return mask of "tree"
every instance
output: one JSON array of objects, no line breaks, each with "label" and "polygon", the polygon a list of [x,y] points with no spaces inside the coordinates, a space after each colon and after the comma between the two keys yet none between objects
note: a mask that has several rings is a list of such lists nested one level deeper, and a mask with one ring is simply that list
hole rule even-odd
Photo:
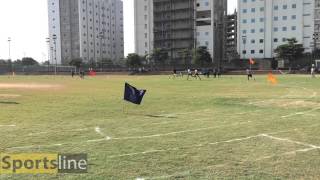
[{"label": "tree", "polygon": [[35,60],[32,58],[28,57],[24,57],[23,59],[22,57],[22,65],[25,66],[32,66],[40,64]]},{"label": "tree", "polygon": [[81,65],[82,67],[83,61],[81,58],[74,58],[76,59],[72,59],[69,63],[69,65],[74,66],[79,69],[80,69]]},{"label": "tree", "polygon": [[275,53],[277,54],[277,57],[282,59],[287,60],[289,61],[290,65],[292,65],[292,61],[296,60],[294,59],[303,56],[304,49],[302,44],[298,44],[297,40],[294,38],[290,38],[292,39],[287,39],[288,44],[284,44],[279,46],[275,49]]},{"label": "tree", "polygon": [[130,67],[137,67],[142,65],[142,62],[143,58],[137,54],[135,53],[130,53],[132,54],[128,54],[127,59],[127,65]]},{"label": "tree", "polygon": [[162,49],[158,48],[155,48],[150,56],[151,56],[151,58],[157,66],[158,65],[165,65],[167,60],[168,60],[169,57],[167,52]]},{"label": "tree", "polygon": [[207,47],[203,46],[198,47],[195,51],[194,49],[193,56],[193,63],[200,66],[208,65],[208,64],[212,63],[212,59],[211,55],[208,51]]}]

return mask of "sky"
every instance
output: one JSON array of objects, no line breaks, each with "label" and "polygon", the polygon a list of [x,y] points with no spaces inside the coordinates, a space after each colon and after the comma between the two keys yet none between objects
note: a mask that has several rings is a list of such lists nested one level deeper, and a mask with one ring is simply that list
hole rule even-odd
[{"label": "sky", "polygon": [[[8,37],[11,37],[11,60],[21,59],[23,57],[32,57],[41,63],[48,59],[48,49],[46,39],[48,36],[48,23],[47,4],[47,0],[0,0],[0,7],[0,59],[9,59],[9,48]],[[133,0],[123,0],[124,4],[124,31],[125,51],[125,55],[134,52],[134,17]],[[237,6],[237,0],[229,0],[228,10],[231,14]]]}]

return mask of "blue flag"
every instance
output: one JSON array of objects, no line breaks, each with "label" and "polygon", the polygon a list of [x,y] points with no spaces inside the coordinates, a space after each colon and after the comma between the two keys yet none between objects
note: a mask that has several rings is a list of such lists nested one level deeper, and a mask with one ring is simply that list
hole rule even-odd
[{"label": "blue flag", "polygon": [[127,83],[125,83],[124,100],[128,101],[135,104],[140,105],[144,96],[146,92],[146,90],[139,90]]}]

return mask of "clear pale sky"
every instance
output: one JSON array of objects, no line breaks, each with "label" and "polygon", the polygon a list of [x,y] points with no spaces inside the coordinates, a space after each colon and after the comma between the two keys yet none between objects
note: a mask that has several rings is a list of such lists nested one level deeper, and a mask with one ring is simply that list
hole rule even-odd
[{"label": "clear pale sky", "polygon": [[[41,62],[47,60],[47,49],[46,38],[48,34],[47,0],[0,0],[0,59],[9,59],[8,37],[12,38],[11,47],[11,59],[15,60],[19,58],[20,59],[25,56],[32,57]],[[134,52],[134,31],[133,27],[134,23],[133,4],[133,0],[123,0],[124,4],[124,22],[125,54]],[[229,0],[229,12],[233,12],[236,7],[237,0]]]}]

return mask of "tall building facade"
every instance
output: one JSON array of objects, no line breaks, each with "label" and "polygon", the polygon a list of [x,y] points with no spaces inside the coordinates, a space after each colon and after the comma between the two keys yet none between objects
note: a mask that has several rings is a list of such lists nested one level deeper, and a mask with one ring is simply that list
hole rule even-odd
[{"label": "tall building facade", "polygon": [[122,0],[48,0],[49,18],[49,34],[51,39],[50,44],[52,50],[54,51],[51,56],[52,63],[65,64],[76,58],[82,58],[84,62],[90,63],[94,63],[104,58],[110,59],[114,61],[121,59],[124,55],[123,24],[123,4]]},{"label": "tall building facade", "polygon": [[320,0],[315,0],[315,4],[314,19],[314,24],[315,22],[314,29],[314,43],[317,45],[315,46],[318,50],[320,47]]},{"label": "tall building facade", "polygon": [[312,37],[314,32],[314,10],[315,0],[238,0],[238,46],[237,44],[238,50],[242,59],[253,58],[267,59],[276,57],[274,51],[278,46],[286,43],[286,39],[291,38],[296,38],[299,43],[303,44],[306,52],[312,52],[313,41]]},{"label": "tall building facade", "polygon": [[135,27],[134,29],[135,33],[135,52],[140,55],[146,55],[152,53],[153,47],[153,37],[154,39],[153,32],[153,0],[134,0],[134,9],[135,23],[134,21]]},{"label": "tall building facade", "polygon": [[135,46],[136,52],[140,55],[145,55],[151,53],[154,48],[159,48],[166,51],[173,63],[178,63],[182,51],[188,50],[190,51],[195,48],[201,46],[206,46],[214,59],[222,59],[223,54],[224,32],[224,25],[223,20],[227,10],[227,0],[153,0],[149,1],[143,0],[135,0]]}]

